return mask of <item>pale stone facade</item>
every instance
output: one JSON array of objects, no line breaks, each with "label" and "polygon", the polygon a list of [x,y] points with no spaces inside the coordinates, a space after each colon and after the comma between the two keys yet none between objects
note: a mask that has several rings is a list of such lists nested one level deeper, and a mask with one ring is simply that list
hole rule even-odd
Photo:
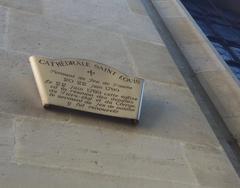
[{"label": "pale stone facade", "polygon": [[186,57],[194,73],[209,96],[223,119],[226,125],[237,140],[240,142],[240,90],[239,88],[240,84],[224,61],[212,46],[200,29],[179,0],[152,0],[155,6],[164,22],[171,33],[178,46]]},{"label": "pale stone facade", "polygon": [[[169,34],[163,25],[154,25],[145,8],[143,1],[137,0],[72,0],[68,1],[60,0],[0,0],[0,84],[1,88],[0,97],[0,188],[31,187],[120,187],[208,188],[240,188],[240,180],[227,155],[211,127],[218,123],[218,118],[211,116],[211,109],[202,110],[206,101],[199,101],[189,85],[195,75],[183,75],[185,68],[180,68],[178,62],[183,61],[174,45],[170,47],[166,38]],[[58,110],[43,110],[28,60],[29,55],[40,55],[54,57],[86,58],[110,65],[124,72],[144,78],[146,81],[140,125],[134,126],[121,120],[78,112]],[[185,35],[184,21],[169,20],[169,24],[183,25],[180,39],[185,40],[195,40],[194,36]],[[206,68],[215,71],[219,65],[209,64],[203,67],[193,60],[193,72],[201,72]],[[182,10],[171,6],[163,11],[163,16],[181,14]],[[186,49],[195,50],[194,46],[190,43],[183,46],[182,50]],[[237,115],[227,120],[233,124],[239,120]],[[202,84],[208,72],[199,75]],[[189,54],[186,59],[196,59]],[[200,56],[196,61],[205,62]],[[206,84],[211,89],[215,87],[210,84]],[[208,112],[214,124],[207,116]],[[225,139],[224,133],[219,136]],[[174,35],[180,34],[176,31]],[[175,54],[170,53],[175,50]]]}]

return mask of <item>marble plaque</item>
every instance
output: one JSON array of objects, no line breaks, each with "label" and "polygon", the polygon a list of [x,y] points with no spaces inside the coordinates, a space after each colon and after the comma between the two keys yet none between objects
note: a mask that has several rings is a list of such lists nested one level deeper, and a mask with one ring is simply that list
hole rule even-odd
[{"label": "marble plaque", "polygon": [[139,120],[144,86],[144,80],[139,78],[129,76],[111,67],[91,60],[81,59],[54,59],[42,57],[32,56],[29,59],[37,86],[39,91],[42,103],[44,107],[57,106],[83,111],[105,115],[136,120]]}]

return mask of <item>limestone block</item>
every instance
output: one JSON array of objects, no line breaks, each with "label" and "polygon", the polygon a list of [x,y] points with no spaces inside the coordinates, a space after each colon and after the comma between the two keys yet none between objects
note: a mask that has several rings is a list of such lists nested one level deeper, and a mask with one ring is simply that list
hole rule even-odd
[{"label": "limestone block", "polygon": [[119,19],[120,17],[124,17],[126,14],[128,15],[130,11],[129,10],[128,5],[126,0],[113,1],[111,0],[83,0],[79,1],[71,0],[67,1],[63,0],[41,0],[43,5],[43,13],[48,17],[57,18],[72,22],[78,23],[82,23],[83,22],[88,23],[88,25],[92,25],[92,24],[96,25],[102,22],[111,21],[115,21]]},{"label": "limestone block", "polygon": [[215,136],[206,119],[202,113],[198,105],[192,95],[187,89],[183,89],[173,86],[162,85],[149,82],[147,82],[145,88],[145,92],[142,109],[142,119],[140,119],[140,123],[138,128],[147,133],[160,136],[179,140],[193,143],[208,144],[218,145],[218,142]]},{"label": "limestone block", "polygon": [[52,0],[51,2],[48,0],[43,0],[44,8],[44,15],[56,19],[73,23],[77,24],[87,25],[101,28],[108,31],[115,32],[122,34],[126,36],[131,36],[140,39],[145,40],[149,40],[157,42],[162,43],[162,41],[159,35],[151,21],[149,17],[138,14],[133,14],[129,8],[128,4],[126,0],[113,1],[109,0],[88,0],[78,1]]},{"label": "limestone block", "polygon": [[82,25],[74,26],[76,25],[66,24],[59,22],[55,22],[52,20],[47,20],[42,17],[34,16],[31,18],[27,18],[27,15],[12,12],[14,13],[10,13],[9,24],[9,30],[8,35],[9,41],[8,45],[10,49],[19,51],[35,55],[41,55],[53,57],[62,57],[83,58],[90,59],[110,65],[126,73],[131,73],[131,66],[127,57],[127,53],[123,44],[120,36],[118,35],[90,27],[86,27]]},{"label": "limestone block", "polygon": [[146,135],[150,135],[156,137],[162,137],[171,139],[175,139],[186,142],[204,144],[219,145],[218,141],[192,95],[189,90],[172,85],[161,84],[150,81],[146,81],[143,99],[142,111],[140,121],[137,126],[133,126],[128,122],[96,116],[83,114],[84,113],[72,113],[70,121],[77,124],[87,124],[88,126],[99,127],[97,126],[104,127],[109,129],[133,132]]},{"label": "limestone block", "polygon": [[[87,28],[94,30],[94,29],[98,28],[99,33],[106,33],[112,36],[120,37],[120,34],[129,35],[134,38],[142,38],[146,40],[155,41],[153,42],[163,44],[161,38],[148,17],[144,16],[139,17],[131,14],[129,18],[125,18],[120,22],[124,25],[124,22],[128,22],[129,28],[120,24],[113,22],[101,23],[101,27],[99,24],[91,24],[83,20],[79,23],[69,22],[58,19],[55,19],[51,17],[47,17],[30,13],[9,9],[9,22],[12,27],[21,27],[22,25],[18,23],[24,24],[24,27],[30,29],[37,31],[40,31],[53,34],[63,38],[69,37],[74,38],[79,38],[81,31]],[[115,30],[117,33],[113,34]],[[134,29],[134,24],[136,26]]]},{"label": "limestone block", "polygon": [[152,1],[160,15],[162,16],[160,17],[186,17],[186,13],[185,12],[182,8],[181,4],[175,0],[152,0]]},{"label": "limestone block", "polygon": [[194,43],[186,44],[184,43],[180,45],[179,46],[183,53],[187,59],[190,65],[195,73],[207,71],[214,71],[221,70],[225,70],[224,65],[219,62],[220,60],[218,56],[209,45],[208,43],[204,42],[198,42]]},{"label": "limestone block", "polygon": [[0,0],[0,5],[13,8],[16,9],[22,10],[35,13],[42,13],[42,4],[41,0]]},{"label": "limestone block", "polygon": [[237,84],[228,71],[208,71],[206,72],[201,72],[197,74],[197,76],[200,82],[206,91],[216,107],[223,118],[228,117],[240,116],[240,92],[238,84]]},{"label": "limestone block", "polygon": [[149,179],[140,178],[120,177],[103,175],[94,173],[89,173],[77,171],[62,169],[56,169],[41,167],[25,165],[5,164],[0,166],[0,180],[1,188],[16,188],[20,187],[29,188],[41,188],[45,187],[58,188],[64,188],[68,187],[75,188],[81,187],[92,188],[100,187],[109,188],[136,188],[140,187],[145,188],[157,188],[161,187],[168,188],[200,188],[191,184],[183,184],[175,182],[167,181],[147,180]]},{"label": "limestone block", "polygon": [[7,28],[8,20],[7,22],[8,18],[7,20],[8,16],[8,13],[7,8],[3,7],[0,6],[0,47],[2,48],[6,48],[7,38],[6,39]]},{"label": "limestone block", "polygon": [[147,15],[147,13],[141,0],[129,0],[127,1],[130,8],[134,13],[143,15]]},{"label": "limestone block", "polygon": [[148,180],[165,180],[193,184],[197,183],[191,171],[185,161],[180,144],[176,141],[139,134],[132,132],[126,132],[97,127],[90,127],[89,125],[67,124],[54,122],[26,119],[21,123],[16,126],[16,160],[18,164],[29,164],[54,168],[71,169],[88,172],[116,176],[134,178],[142,178]]},{"label": "limestone block", "polygon": [[184,146],[184,147],[186,154],[187,159],[188,159],[193,170],[197,178],[199,183],[203,186],[207,186],[215,188],[224,188],[229,187],[236,188],[240,186],[240,184],[238,176],[225,155],[220,149],[213,147],[209,146],[197,145],[188,144]]},{"label": "limestone block", "polygon": [[13,155],[14,145],[14,123],[13,116],[6,114],[4,114],[0,113],[0,163],[5,162],[9,162],[11,159]]},{"label": "limestone block", "polygon": [[133,38],[146,41],[164,45],[164,43],[161,37],[154,26],[150,18],[146,16],[145,16],[133,14],[129,15],[125,15],[127,16],[125,17],[113,22],[112,21],[104,22],[103,22],[98,26],[102,29],[109,31],[118,33],[123,35],[124,36]]},{"label": "limestone block", "polygon": [[183,78],[177,68],[166,47],[150,43],[132,39],[128,38],[125,38],[128,48],[132,56],[135,63],[135,66],[138,72],[138,76],[148,79],[149,79],[170,84],[175,84],[179,86],[187,87],[185,82]]},{"label": "limestone block", "polygon": [[0,98],[0,112],[37,117],[47,118],[61,120],[68,120],[69,116],[70,115],[63,111],[50,111],[43,109],[33,76],[30,65],[29,66],[28,59],[29,55],[8,51],[0,50],[0,83],[1,87]]}]

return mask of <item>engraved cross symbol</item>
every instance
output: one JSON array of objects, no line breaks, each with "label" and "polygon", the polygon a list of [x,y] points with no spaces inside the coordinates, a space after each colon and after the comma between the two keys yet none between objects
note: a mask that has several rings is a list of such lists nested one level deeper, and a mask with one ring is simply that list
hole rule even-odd
[{"label": "engraved cross symbol", "polygon": [[86,72],[89,74],[90,74],[90,76],[94,75],[96,73],[94,71],[90,70]]},{"label": "engraved cross symbol", "polygon": [[53,82],[49,80],[45,80],[46,85],[47,84],[51,84]]}]

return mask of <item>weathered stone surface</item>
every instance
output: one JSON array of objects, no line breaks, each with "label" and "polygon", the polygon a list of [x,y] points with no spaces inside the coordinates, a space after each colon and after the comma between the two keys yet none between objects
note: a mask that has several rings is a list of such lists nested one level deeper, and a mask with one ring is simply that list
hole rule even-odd
[{"label": "weathered stone surface", "polygon": [[199,79],[202,85],[219,111],[223,118],[224,117],[232,117],[239,116],[240,114],[240,92],[238,84],[235,82],[233,82],[232,78],[229,72],[225,71],[209,71],[205,72],[201,72],[196,75]]},{"label": "weathered stone surface", "polygon": [[200,42],[204,40],[203,36],[202,36],[194,25],[190,24],[187,18],[177,17],[167,17],[169,18],[164,18],[164,20],[166,24],[169,29],[170,33],[174,36],[176,42],[179,46],[182,44],[186,44]]},{"label": "weathered stone surface", "polygon": [[47,20],[41,17],[35,16],[31,18],[26,18],[29,16],[22,14],[12,12],[14,13],[10,13],[8,35],[9,41],[8,45],[10,49],[25,52],[25,53],[41,55],[53,57],[60,57],[83,58],[90,59],[110,65],[126,73],[131,73],[131,65],[127,57],[125,49],[122,43],[122,39],[119,35],[89,27],[70,25],[59,22],[52,24],[53,21]]},{"label": "weathered stone surface", "polygon": [[[159,84],[151,81],[147,81],[145,85],[141,116],[140,123],[135,127],[130,126],[124,122],[112,121],[110,120],[92,116],[86,116],[79,113],[73,114],[71,116],[71,122],[79,124],[87,124],[93,126],[97,126],[97,125],[114,129],[117,129],[134,132],[146,135],[150,135],[160,137],[175,139],[192,143],[210,144],[217,145],[219,144],[214,134],[209,126],[207,121],[204,116],[201,112],[199,107],[195,101],[192,95],[188,89],[179,88],[172,85]],[[91,120],[91,118],[95,118],[97,120]]]},{"label": "weathered stone surface", "polygon": [[134,133],[111,130],[99,127],[90,127],[86,125],[68,124],[64,124],[53,122],[25,119],[22,123],[17,125],[16,130],[16,159],[18,164],[30,164],[56,168],[73,169],[83,171],[105,174],[123,177],[131,177],[158,180],[173,180],[179,182],[195,184],[196,182],[193,175],[185,162],[179,142],[166,139],[142,135]]},{"label": "weathered stone surface", "polygon": [[147,16],[133,14],[129,8],[126,0],[122,1],[100,0],[87,0],[77,1],[53,0],[43,0],[44,8],[44,14],[51,18],[55,18],[71,22],[77,24],[87,25],[91,25],[95,27],[99,27],[105,30],[122,34],[126,36],[131,36],[140,39],[145,40],[149,40],[162,43],[161,38],[158,34],[151,21]]},{"label": "weathered stone surface", "polygon": [[229,165],[229,162],[227,158],[221,149],[209,146],[188,144],[184,146],[186,154],[187,159],[188,159],[197,178],[199,183],[203,186],[207,186],[217,188],[224,188],[229,187],[236,188],[240,186],[239,178],[238,177],[235,173],[233,167]]},{"label": "weathered stone surface", "polygon": [[109,31],[118,33],[123,35],[124,36],[131,37],[137,39],[156,43],[164,45],[164,43],[155,28],[152,24],[151,20],[148,17],[140,15],[130,14],[133,16],[126,17],[123,19],[119,20],[116,22],[103,22],[100,26],[99,24],[99,28]]},{"label": "weathered stone surface", "polygon": [[0,0],[0,5],[8,7],[11,7],[17,9],[26,11],[36,13],[41,13],[42,11],[42,1],[40,0],[19,0],[21,1],[17,0]]},{"label": "weathered stone surface", "polygon": [[187,89],[183,89],[177,88],[173,86],[161,85],[155,83],[147,82],[145,88],[145,94],[143,102],[142,119],[140,120],[140,124],[138,128],[144,130],[144,132],[160,136],[174,139],[178,139],[184,141],[193,143],[212,144],[219,144],[214,134],[209,126],[207,121],[202,113],[200,113],[200,109],[192,95]]},{"label": "weathered stone surface", "polygon": [[128,4],[130,8],[134,13],[143,15],[147,15],[147,13],[141,0],[127,0]]},{"label": "weathered stone surface", "polygon": [[182,6],[178,3],[176,3],[176,0],[152,0],[152,1],[154,4],[159,13],[161,13],[161,17],[165,18],[166,17],[186,17],[186,13],[182,10]]},{"label": "weathered stone surface", "polygon": [[0,46],[1,48],[5,48],[6,46],[7,40],[7,36],[6,38],[7,31],[8,13],[7,8],[0,6]]},{"label": "weathered stone surface", "polygon": [[[6,114],[4,114],[0,113],[0,163],[7,162],[9,162],[13,156],[14,151],[14,134],[15,130],[14,127],[14,123],[13,116]],[[1,170],[1,166],[0,168]]]},{"label": "weathered stone surface", "polygon": [[57,17],[64,20],[68,21],[81,23],[82,22],[88,23],[88,25],[97,25],[101,23],[102,22],[111,21],[113,22],[118,20],[124,17],[130,13],[126,0],[122,1],[122,0],[118,1],[104,0],[83,0],[79,1],[71,0],[66,2],[65,0],[42,0],[44,9],[44,14],[48,17],[56,18]]},{"label": "weathered stone surface", "polygon": [[185,82],[184,80],[172,59],[166,47],[146,42],[132,39],[128,38],[125,38],[126,42],[126,43],[135,63],[135,66],[137,70],[139,76],[144,78],[162,82],[170,84],[175,84],[179,86],[187,87]]},{"label": "weathered stone surface", "polygon": [[[140,1],[122,0],[83,0],[79,1],[71,0],[42,0],[4,1],[0,1],[0,5],[4,3],[5,8],[0,8],[0,71],[0,181],[0,188],[31,187],[131,187],[204,188],[240,187],[235,173],[223,152],[216,138],[202,112],[171,59],[159,35],[147,14],[143,14]],[[141,74],[147,81],[143,103],[141,120],[138,126],[134,126],[123,120],[79,112],[67,111],[47,111],[42,108],[28,60],[29,55],[42,55],[60,57],[79,57],[91,59],[107,64],[127,73]],[[166,15],[166,19],[180,16],[184,17],[181,12],[175,11],[175,5],[170,7],[172,1],[168,1],[167,8],[162,12]],[[187,34],[180,34],[181,39],[185,40],[189,45],[199,41]],[[176,21],[179,26],[186,26],[183,21],[174,20],[171,24],[173,29]],[[172,10],[172,16],[167,14],[167,9]],[[215,70],[215,67],[209,67],[206,71]],[[201,72],[202,67],[196,67],[197,72]],[[177,32],[186,32],[187,28]]]},{"label": "weathered stone surface", "polygon": [[208,43],[207,45],[206,42],[197,42],[195,43],[187,44],[183,44],[179,45],[180,48],[185,55],[185,56],[188,60],[190,65],[195,73],[207,71],[214,71],[221,70],[225,70],[225,69],[223,64],[219,63],[219,59],[216,53],[214,53]]},{"label": "weathered stone surface", "polygon": [[25,165],[6,164],[2,165],[0,163],[0,178],[1,188],[13,188],[17,187],[32,188],[32,187],[37,188],[47,187],[56,188],[64,188],[69,187],[73,188],[80,187],[94,188],[98,187],[111,188],[136,188],[140,187],[145,188],[157,188],[161,187],[168,188],[200,188],[193,185],[177,183],[178,182],[164,181],[150,180],[139,178],[130,178],[110,176],[93,173],[82,172],[64,169],[64,170],[55,169]]},{"label": "weathered stone surface", "polygon": [[44,109],[41,105],[40,98],[34,81],[33,76],[28,60],[29,55],[14,52],[10,51],[0,50],[0,67],[1,65],[0,73],[1,77],[0,84],[2,88],[0,94],[0,112],[22,115],[47,118],[62,120],[68,120],[69,116],[67,113],[59,111],[48,111]]},{"label": "weathered stone surface", "polygon": [[[196,23],[192,18],[187,12],[179,0],[173,0],[165,1],[159,0],[155,5],[159,13],[162,17],[167,27],[171,33],[174,39],[182,51],[184,55],[188,61],[193,70],[196,74],[198,79],[204,88],[206,92],[225,121],[226,125],[233,135],[239,135],[239,124],[234,120],[229,121],[226,119],[238,117],[240,113],[240,93],[238,80],[237,82],[229,69],[226,65],[222,58],[211,45],[206,37]],[[173,7],[177,9],[177,12],[181,12],[182,15],[175,15],[173,14],[169,4],[174,4]],[[174,15],[172,18],[171,15]]]}]

